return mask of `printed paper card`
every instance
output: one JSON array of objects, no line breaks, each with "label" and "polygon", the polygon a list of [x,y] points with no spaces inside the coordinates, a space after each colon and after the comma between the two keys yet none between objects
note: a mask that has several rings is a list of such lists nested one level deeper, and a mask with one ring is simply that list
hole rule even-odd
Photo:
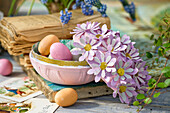
[{"label": "printed paper card", "polygon": [[34,82],[27,77],[23,77],[21,78],[12,78],[0,83],[0,97],[12,100],[17,102],[21,102],[34,97],[39,95],[43,93],[40,91],[39,91]]}]

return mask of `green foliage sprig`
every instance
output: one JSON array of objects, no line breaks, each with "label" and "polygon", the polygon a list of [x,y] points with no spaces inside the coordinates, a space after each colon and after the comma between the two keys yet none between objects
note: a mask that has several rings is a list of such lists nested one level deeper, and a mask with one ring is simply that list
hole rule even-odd
[{"label": "green foliage sprig", "polygon": [[[169,18],[166,14],[165,17],[163,19],[164,25],[160,25],[158,29],[160,35],[157,37],[153,35],[151,35],[150,39],[155,41],[154,42],[153,46],[154,45],[156,49],[155,51],[146,52],[146,54],[147,58],[151,59],[152,57],[156,55],[157,56],[156,59],[153,59],[157,62],[159,62],[159,60],[161,57],[166,59],[164,66],[158,79],[158,80],[151,78],[148,83],[148,88],[147,95],[142,94],[138,94],[136,98],[138,99],[138,101],[134,101],[133,104],[133,105],[138,106],[138,108],[137,112],[139,112],[147,105],[151,103],[153,98],[157,98],[162,94],[168,91],[167,89],[164,91],[161,90],[164,88],[168,88],[166,87],[170,86],[170,66],[167,66],[167,63],[170,58],[170,20],[170,16]],[[159,82],[164,75],[167,79],[163,82]],[[156,89],[157,87],[161,89]],[[151,91],[151,93],[148,92]]]}]

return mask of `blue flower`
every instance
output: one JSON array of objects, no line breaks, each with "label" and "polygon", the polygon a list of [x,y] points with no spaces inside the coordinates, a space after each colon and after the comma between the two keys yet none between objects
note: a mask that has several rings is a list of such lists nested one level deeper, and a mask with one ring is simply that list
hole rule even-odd
[{"label": "blue flower", "polygon": [[66,7],[65,11],[65,15],[63,10],[60,11],[60,15],[62,15],[60,17],[61,21],[63,24],[67,24],[72,16],[72,12],[68,12],[68,9]]},{"label": "blue flower", "polygon": [[92,5],[83,3],[81,6],[82,10],[82,13],[86,15],[93,15]]},{"label": "blue flower", "polygon": [[42,3],[45,4],[49,1],[47,0],[41,0]]},{"label": "blue flower", "polygon": [[107,6],[104,4],[99,8],[96,10],[101,13],[103,17],[107,17],[106,10],[107,10]]},{"label": "blue flower", "polygon": [[135,5],[132,1],[130,5],[128,5],[124,6],[125,11],[129,13],[133,20],[134,22],[136,20],[135,15]]},{"label": "blue flower", "polygon": [[76,0],[76,2],[72,7],[73,11],[74,10],[78,8],[82,6],[80,5],[85,2],[78,0]]},{"label": "blue flower", "polygon": [[105,4],[101,4],[100,0],[84,0],[86,4],[91,5],[92,5],[98,8],[97,11],[101,13],[103,17],[107,17],[106,11],[107,7]]}]

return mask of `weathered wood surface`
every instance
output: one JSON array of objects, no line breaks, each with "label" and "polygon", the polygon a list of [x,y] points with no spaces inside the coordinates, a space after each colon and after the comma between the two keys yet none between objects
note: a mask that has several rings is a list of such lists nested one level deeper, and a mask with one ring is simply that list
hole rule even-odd
[{"label": "weathered wood surface", "polygon": [[[57,109],[55,113],[136,113],[137,107],[134,106],[128,107],[128,105],[120,103],[118,97],[114,99],[111,94],[108,96],[104,96],[92,98],[85,99],[81,99],[76,102],[77,103],[72,106],[66,108],[60,107]],[[170,92],[168,92],[163,94],[155,100],[154,98],[152,104],[145,108],[141,113],[170,113]],[[6,52],[4,55],[0,56],[0,60],[2,58],[7,58],[11,61],[14,67],[13,72],[10,76],[3,77],[5,76],[0,76],[0,82],[1,82],[8,79],[12,77],[17,77],[24,74],[25,75],[26,75],[22,70],[21,66],[18,65],[16,61],[14,61]],[[36,98],[47,98],[43,95],[39,96]],[[170,91],[170,88],[168,88],[169,89]]]}]

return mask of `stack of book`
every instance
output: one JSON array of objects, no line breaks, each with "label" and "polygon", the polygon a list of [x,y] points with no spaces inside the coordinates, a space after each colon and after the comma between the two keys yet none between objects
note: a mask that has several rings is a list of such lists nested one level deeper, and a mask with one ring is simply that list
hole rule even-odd
[{"label": "stack of book", "polygon": [[83,14],[82,14],[81,10],[73,10],[72,13],[72,17],[68,24],[63,25],[61,22],[60,18],[60,14],[58,13],[46,15],[37,15],[27,16],[9,17],[5,17],[1,20],[0,25],[0,40],[1,44],[9,53],[11,55],[17,56],[22,55],[27,58],[24,58],[24,65],[26,66],[30,66],[29,55],[32,45],[44,38],[47,35],[52,34],[56,35],[59,39],[72,39],[72,34],[69,33],[75,28],[77,24],[85,23],[87,21],[96,22],[100,22],[102,26],[104,24],[106,24],[110,29],[110,21],[108,17],[105,18],[101,16],[102,15],[98,12],[93,12],[95,13],[91,16],[87,16]]}]

